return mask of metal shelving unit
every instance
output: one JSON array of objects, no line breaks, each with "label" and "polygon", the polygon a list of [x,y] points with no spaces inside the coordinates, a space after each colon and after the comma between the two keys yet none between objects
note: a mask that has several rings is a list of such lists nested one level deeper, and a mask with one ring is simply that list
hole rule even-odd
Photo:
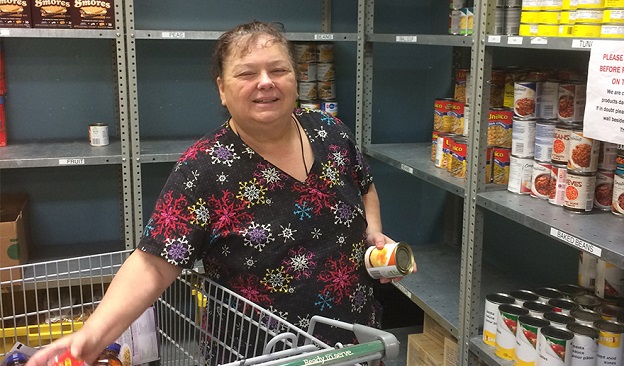
[{"label": "metal shelving unit", "polygon": [[589,51],[593,43],[594,39],[586,38],[573,38],[551,37],[533,37],[517,36],[495,35],[486,35],[485,40],[485,45],[491,47],[506,47],[517,48],[540,49],[556,50]]},{"label": "metal shelving unit", "polygon": [[25,38],[86,38],[111,39],[122,38],[122,34],[121,29],[61,29],[39,28],[0,28],[0,37]]},{"label": "metal shelving unit", "polygon": [[109,145],[100,147],[93,147],[83,141],[73,141],[71,142],[45,143],[30,143],[10,145],[0,149],[0,169],[17,168],[25,168],[86,165],[122,164],[121,142],[117,141],[112,141]]}]

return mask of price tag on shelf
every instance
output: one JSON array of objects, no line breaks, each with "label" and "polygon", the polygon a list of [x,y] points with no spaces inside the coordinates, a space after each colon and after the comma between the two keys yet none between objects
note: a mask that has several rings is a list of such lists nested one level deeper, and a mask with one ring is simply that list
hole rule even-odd
[{"label": "price tag on shelf", "polygon": [[501,43],[501,36],[499,35],[488,35],[488,43],[497,43],[495,44]]},{"label": "price tag on shelf", "polygon": [[334,39],[334,35],[330,33],[324,33],[320,34],[315,34],[314,37],[315,40],[332,40]]},{"label": "price tag on shelf", "polygon": [[161,33],[162,37],[162,38],[175,39],[184,39],[185,37],[186,36],[184,31],[165,31]]},{"label": "price tag on shelf", "polygon": [[409,298],[411,299],[412,295],[410,291],[398,282],[393,282],[396,288]]},{"label": "price tag on shelf", "polygon": [[396,36],[396,42],[415,43],[417,43],[418,37],[416,36]]},{"label": "price tag on shelf", "polygon": [[550,235],[569,244],[589,253],[599,257],[601,256],[601,248],[595,246],[580,239],[576,237],[559,230],[551,227],[550,231]]},{"label": "price tag on shelf", "polygon": [[523,43],[523,37],[518,37],[512,36],[514,37],[508,37],[507,44],[512,45],[522,45]]},{"label": "price tag on shelf", "polygon": [[84,165],[85,163],[85,159],[81,158],[61,158],[63,159],[59,159],[59,165]]},{"label": "price tag on shelf", "polygon": [[10,36],[10,30],[8,29],[0,29],[0,36]]},{"label": "price tag on shelf", "polygon": [[574,39],[573,38],[571,47],[574,48],[583,48],[583,49],[587,48],[587,49],[591,48],[593,44],[593,40]]},{"label": "price tag on shelf", "polygon": [[404,164],[401,164],[400,166],[402,170],[403,170],[411,174],[413,174],[413,168]]},{"label": "price tag on shelf", "polygon": [[543,37],[532,37],[530,43],[536,45],[544,45],[548,44],[548,39]]}]

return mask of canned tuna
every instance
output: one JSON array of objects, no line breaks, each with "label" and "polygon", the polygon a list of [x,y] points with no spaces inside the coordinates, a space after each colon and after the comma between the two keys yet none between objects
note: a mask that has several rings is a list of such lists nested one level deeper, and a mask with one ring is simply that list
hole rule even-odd
[{"label": "canned tuna", "polygon": [[500,293],[486,294],[485,301],[485,306],[483,330],[483,340],[485,344],[494,347],[495,345],[496,334],[498,314],[499,312],[498,307],[503,304],[514,304],[515,300],[514,298],[506,294]]}]

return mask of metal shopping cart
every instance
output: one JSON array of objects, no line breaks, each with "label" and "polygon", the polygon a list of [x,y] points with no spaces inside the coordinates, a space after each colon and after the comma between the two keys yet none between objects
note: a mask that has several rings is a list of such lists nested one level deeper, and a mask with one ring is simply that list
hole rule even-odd
[{"label": "metal shopping cart", "polygon": [[[270,365],[352,365],[366,362],[370,365],[378,365],[381,358],[392,359],[399,355],[399,342],[392,334],[362,325],[352,324],[317,316],[312,318],[308,329],[303,330],[285,321],[280,317],[216,283],[197,271],[185,270],[163,294],[155,304],[160,345],[160,365],[225,365],[229,366]],[[0,269],[0,328],[0,355],[7,353],[16,341],[35,348],[43,346],[60,337],[79,329],[97,305],[113,277],[131,251],[118,252]],[[329,345],[312,336],[318,326],[338,327],[353,332],[359,343],[354,345]]]}]

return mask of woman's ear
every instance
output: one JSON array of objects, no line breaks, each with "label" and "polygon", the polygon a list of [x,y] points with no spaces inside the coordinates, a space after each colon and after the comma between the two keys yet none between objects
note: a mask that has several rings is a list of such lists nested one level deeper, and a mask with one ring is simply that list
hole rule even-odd
[{"label": "woman's ear", "polygon": [[223,81],[220,76],[216,80],[218,88],[222,106],[226,107],[227,105],[224,90]]}]

